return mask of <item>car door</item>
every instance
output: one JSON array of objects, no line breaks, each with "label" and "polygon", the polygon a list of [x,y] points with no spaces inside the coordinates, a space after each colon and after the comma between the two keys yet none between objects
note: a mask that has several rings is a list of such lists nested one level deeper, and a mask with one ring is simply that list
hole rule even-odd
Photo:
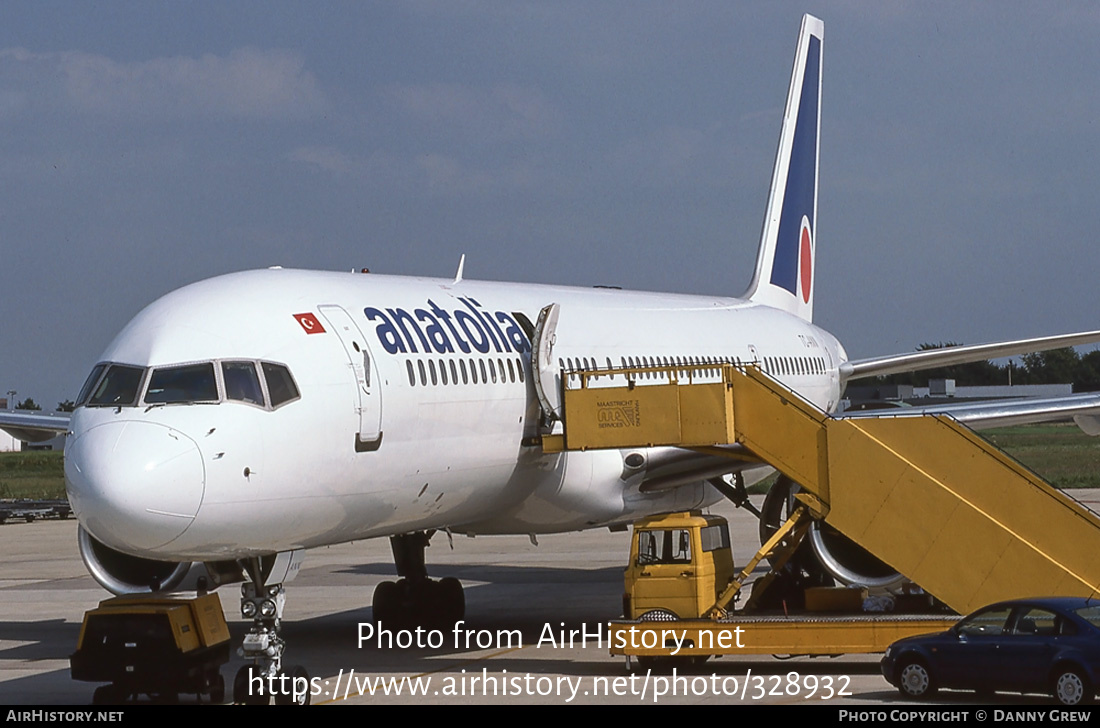
[{"label": "car door", "polygon": [[998,655],[999,671],[1006,681],[1006,686],[1020,690],[1045,689],[1054,652],[1060,617],[1050,610],[1034,606],[1021,606],[1016,609],[1012,622],[1012,629],[1005,634],[998,644]]},{"label": "car door", "polygon": [[955,639],[945,641],[938,649],[939,654],[935,658],[935,676],[943,687],[981,687],[986,679],[999,680],[1000,665],[998,657],[1001,642],[1005,634],[1012,611],[1012,605],[996,605],[980,611],[962,620],[954,629]]}]

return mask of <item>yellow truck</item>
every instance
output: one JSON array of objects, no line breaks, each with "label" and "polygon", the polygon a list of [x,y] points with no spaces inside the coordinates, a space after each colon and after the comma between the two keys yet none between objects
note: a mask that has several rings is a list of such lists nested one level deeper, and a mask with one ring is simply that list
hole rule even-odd
[{"label": "yellow truck", "polygon": [[959,617],[951,615],[921,615],[867,614],[860,612],[865,592],[859,589],[814,588],[807,593],[807,610],[796,613],[778,613],[734,611],[729,608],[758,563],[767,556],[773,559],[773,569],[755,582],[754,596],[761,593],[784,560],[784,550],[777,547],[781,541],[798,541],[799,531],[810,519],[797,513],[738,573],[735,567],[725,518],[694,511],[661,515],[637,521],[634,526],[629,563],[624,572],[624,619],[610,622],[610,653],[627,657],[629,666],[635,659],[642,667],[672,663],[696,664],[710,657],[730,654],[827,655],[882,652],[893,642],[904,637],[947,630]]},{"label": "yellow truck", "polygon": [[629,619],[643,619],[645,615],[684,618],[705,617],[734,578],[735,572],[727,522],[723,517],[686,512],[656,516],[636,523],[632,539],[631,557],[625,573],[624,616]]}]

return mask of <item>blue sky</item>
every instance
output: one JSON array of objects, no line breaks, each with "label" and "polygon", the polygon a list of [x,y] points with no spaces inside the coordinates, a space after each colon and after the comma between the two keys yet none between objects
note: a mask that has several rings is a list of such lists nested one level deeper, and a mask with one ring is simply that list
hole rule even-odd
[{"label": "blue sky", "polygon": [[1095,210],[1100,182],[1099,5],[1084,2],[975,4],[924,2],[455,2],[5,3],[0,32],[0,387],[48,406],[73,396],[108,341],[142,306],[178,286],[221,273],[268,265],[449,276],[466,253],[465,277],[738,295],[751,275],[800,16],[811,11],[826,22],[815,317],[858,357],[909,350],[926,341],[983,341],[1100,328]]}]

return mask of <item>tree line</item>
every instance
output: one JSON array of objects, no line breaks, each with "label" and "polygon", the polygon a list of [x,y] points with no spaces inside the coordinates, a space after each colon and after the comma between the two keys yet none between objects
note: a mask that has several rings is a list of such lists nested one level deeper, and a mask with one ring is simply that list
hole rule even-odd
[{"label": "tree line", "polygon": [[[29,397],[15,405],[14,409],[18,410],[35,411],[41,411],[42,407],[31,398]],[[63,402],[59,402],[55,411],[60,412],[72,412],[75,408],[75,403],[71,400],[66,400]]]},{"label": "tree line", "polygon": [[[959,386],[1046,384],[1073,383],[1075,392],[1100,391],[1100,349],[1081,355],[1073,348],[1063,348],[1023,355],[1020,362],[1011,361],[1004,364],[998,364],[991,361],[982,361],[922,371],[890,375],[877,378],[878,382],[884,384],[906,384],[919,387],[928,386],[929,379],[954,379]],[[934,344],[922,344],[917,350],[937,349],[957,345],[949,342]]]}]

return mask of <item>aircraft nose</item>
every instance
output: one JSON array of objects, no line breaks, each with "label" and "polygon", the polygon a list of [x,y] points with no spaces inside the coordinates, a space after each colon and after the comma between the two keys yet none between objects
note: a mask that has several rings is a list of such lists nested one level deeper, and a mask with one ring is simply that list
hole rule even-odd
[{"label": "aircraft nose", "polygon": [[65,457],[65,475],[70,502],[85,529],[108,546],[132,553],[153,550],[175,539],[191,524],[201,504],[205,486],[205,467],[196,442],[176,429],[155,423],[124,421],[98,425],[79,435],[67,445]]}]

